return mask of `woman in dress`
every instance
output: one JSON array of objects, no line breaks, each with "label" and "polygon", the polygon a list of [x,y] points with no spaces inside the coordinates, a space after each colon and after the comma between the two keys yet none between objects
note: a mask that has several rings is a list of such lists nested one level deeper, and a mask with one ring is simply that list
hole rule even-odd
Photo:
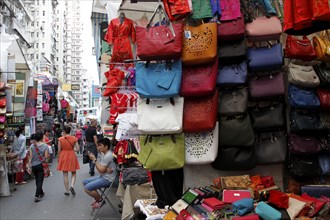
[{"label": "woman in dress", "polygon": [[78,154],[80,153],[81,157],[83,153],[83,134],[80,124],[79,126],[78,124],[77,129],[75,133],[75,135],[78,140],[79,149]]},{"label": "woman in dress", "polygon": [[[65,186],[66,191],[64,195],[68,196],[70,195],[69,190],[73,196],[74,195],[75,195],[74,185],[76,180],[76,170],[80,169],[79,163],[75,151],[78,151],[79,149],[78,139],[74,136],[70,135],[71,130],[71,126],[65,126],[63,129],[63,133],[62,137],[59,138],[58,143],[58,165],[57,170],[62,171],[63,171],[64,186]],[[71,172],[71,177],[70,186],[69,188],[69,183],[68,172]]]}]

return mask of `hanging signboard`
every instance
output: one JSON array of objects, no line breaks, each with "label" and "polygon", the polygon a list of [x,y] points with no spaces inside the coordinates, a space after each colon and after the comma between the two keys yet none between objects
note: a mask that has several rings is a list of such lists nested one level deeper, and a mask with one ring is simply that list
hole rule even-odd
[{"label": "hanging signboard", "polygon": [[38,109],[37,112],[37,121],[43,121],[43,113],[42,109]]},{"label": "hanging signboard", "polygon": [[38,80],[37,89],[37,94],[42,94],[42,82]]},{"label": "hanging signboard", "polygon": [[37,106],[35,107],[40,108],[42,108],[42,102],[43,96],[41,95],[37,95]]}]

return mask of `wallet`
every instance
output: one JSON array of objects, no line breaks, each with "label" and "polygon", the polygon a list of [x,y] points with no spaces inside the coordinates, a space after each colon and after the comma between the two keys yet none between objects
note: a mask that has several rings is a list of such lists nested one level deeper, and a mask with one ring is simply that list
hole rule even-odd
[{"label": "wallet", "polygon": [[183,199],[180,199],[172,205],[172,209],[177,213],[179,214],[181,210],[183,210],[187,208],[189,204],[184,201]]},{"label": "wallet", "polygon": [[239,200],[246,198],[251,198],[251,194],[249,190],[228,190],[224,189],[223,192],[222,201],[225,203],[233,203]]},{"label": "wallet", "polygon": [[254,214],[250,215],[244,216],[234,217],[233,216],[232,220],[259,220],[260,219],[258,215]]},{"label": "wallet", "polygon": [[195,191],[191,189],[189,189],[183,194],[182,199],[189,204],[192,204],[198,197],[198,193]]},{"label": "wallet", "polygon": [[203,203],[204,203],[208,206],[212,208],[213,210],[217,210],[222,208],[225,204],[225,203],[219,200],[214,197],[210,197],[212,198],[208,198],[204,199]]},{"label": "wallet", "polygon": [[165,220],[172,220],[176,218],[177,216],[177,215],[174,211],[170,210],[171,211],[167,212],[163,218]]}]

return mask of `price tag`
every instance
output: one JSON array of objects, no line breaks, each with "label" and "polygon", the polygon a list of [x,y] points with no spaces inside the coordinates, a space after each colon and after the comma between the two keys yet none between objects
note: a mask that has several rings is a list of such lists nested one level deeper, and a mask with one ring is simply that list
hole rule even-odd
[{"label": "price tag", "polygon": [[191,31],[185,31],[185,38],[187,39],[191,39]]}]

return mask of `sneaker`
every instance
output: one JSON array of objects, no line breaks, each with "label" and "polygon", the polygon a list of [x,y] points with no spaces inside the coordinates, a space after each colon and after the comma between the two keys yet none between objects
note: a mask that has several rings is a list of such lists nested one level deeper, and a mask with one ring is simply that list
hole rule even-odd
[{"label": "sneaker", "polygon": [[65,192],[64,195],[66,196],[70,196],[70,193],[69,192]]},{"label": "sneaker", "polygon": [[101,208],[105,203],[105,201],[99,201],[101,202],[97,202],[92,205],[92,208],[95,209]]},{"label": "sneaker", "polygon": [[35,197],[34,200],[34,202],[40,202],[41,201],[41,197],[39,196],[40,197]]}]

